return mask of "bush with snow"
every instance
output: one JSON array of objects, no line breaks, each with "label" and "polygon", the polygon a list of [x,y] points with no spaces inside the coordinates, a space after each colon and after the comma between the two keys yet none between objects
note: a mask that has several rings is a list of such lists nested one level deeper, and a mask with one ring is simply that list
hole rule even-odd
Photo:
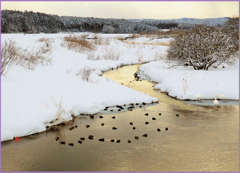
[{"label": "bush with snow", "polygon": [[221,31],[220,29],[214,27],[199,25],[187,31],[176,36],[173,42],[172,42],[168,51],[168,60],[173,61],[179,65],[186,66],[192,66],[196,70],[202,70],[200,69],[208,70],[212,66],[216,67],[223,63],[229,64],[233,64],[237,54],[238,54],[238,46],[236,46],[235,41],[227,34]]},{"label": "bush with snow", "polygon": [[232,17],[234,18],[229,18],[227,22],[226,21],[226,25],[222,30],[222,31],[231,37],[234,41],[235,46],[238,47],[239,47],[239,17]]}]

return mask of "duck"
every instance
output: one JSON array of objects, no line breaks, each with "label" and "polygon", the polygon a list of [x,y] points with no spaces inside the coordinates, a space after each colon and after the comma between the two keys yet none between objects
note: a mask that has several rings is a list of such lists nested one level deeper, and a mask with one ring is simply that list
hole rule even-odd
[{"label": "duck", "polygon": [[94,135],[93,137],[93,135],[89,135],[88,138],[91,140],[93,140]]},{"label": "duck", "polygon": [[103,141],[106,139],[102,138],[98,140],[101,142],[105,142]]},{"label": "duck", "polygon": [[197,100],[201,100],[201,98],[202,98],[200,94],[197,94],[196,96]]},{"label": "duck", "polygon": [[218,97],[220,99],[224,99],[226,96],[222,94],[219,94]]},{"label": "duck", "polygon": [[213,101],[214,105],[218,105],[219,103],[219,101],[215,99],[217,98],[215,97],[213,98],[216,100]]},{"label": "duck", "polygon": [[156,120],[157,119],[153,117],[152,120]]},{"label": "duck", "polygon": [[145,134],[141,136],[146,137],[149,136],[147,135],[149,134]]}]

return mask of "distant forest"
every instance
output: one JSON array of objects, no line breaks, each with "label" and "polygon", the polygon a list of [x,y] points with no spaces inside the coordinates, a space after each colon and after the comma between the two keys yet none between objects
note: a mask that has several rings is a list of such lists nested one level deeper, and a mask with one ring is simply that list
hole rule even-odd
[{"label": "distant forest", "polygon": [[[131,33],[148,32],[157,31],[160,29],[170,29],[178,27],[178,23],[174,22],[159,21],[135,22],[124,19],[108,19],[88,17],[73,17],[53,15],[42,13],[30,11],[26,11],[22,12],[20,11],[6,10],[1,10],[1,33],[17,33],[21,32],[26,33],[47,33],[70,32],[83,32],[90,31],[88,32],[107,33]],[[184,29],[194,26],[190,25],[188,26],[184,26]]]}]

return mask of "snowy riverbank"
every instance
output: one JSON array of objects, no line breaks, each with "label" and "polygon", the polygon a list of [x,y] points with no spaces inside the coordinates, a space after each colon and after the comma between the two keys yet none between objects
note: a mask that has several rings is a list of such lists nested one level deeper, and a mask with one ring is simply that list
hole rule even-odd
[{"label": "snowy riverbank", "polygon": [[[110,45],[97,45],[97,50],[93,53],[101,55],[110,50],[119,52],[119,60],[97,60],[95,61],[87,59],[87,53],[80,53],[69,50],[61,46],[62,38],[70,34],[38,34],[34,35],[12,34],[2,34],[1,44],[6,40],[13,39],[23,49],[31,50],[44,44],[38,40],[42,38],[47,38],[51,39],[51,61],[47,62],[43,62],[30,70],[18,65],[12,66],[7,75],[1,77],[1,141],[11,140],[15,137],[19,137],[45,131],[48,124],[52,121],[60,122],[61,121],[67,121],[71,119],[71,115],[88,114],[93,114],[103,110],[106,106],[110,106],[144,102],[149,103],[158,101],[157,99],[123,86],[101,76],[101,71],[105,71],[123,65],[140,63],[154,60],[154,56],[166,50],[168,46],[144,45],[133,45],[125,43],[117,39],[125,35],[102,35],[103,40],[109,38]],[[84,81],[77,73],[84,69],[86,67],[93,70],[89,82]],[[149,41],[148,37],[141,39],[136,39],[139,43]]]},{"label": "snowy riverbank", "polygon": [[[231,99],[238,100],[238,66],[224,69],[211,69],[208,71],[195,71],[192,69],[177,68],[165,69],[170,66],[164,61],[170,40],[172,39],[156,39],[149,37],[143,37],[127,40],[122,40],[129,34],[110,34],[98,35],[102,42],[95,45],[95,50],[87,52],[75,52],[66,48],[61,46],[63,42],[63,38],[70,34],[38,34],[34,35],[14,34],[1,34],[1,41],[2,45],[6,40],[11,39],[21,46],[23,51],[34,51],[39,47],[47,44],[51,51],[43,55],[50,57],[35,65],[15,65],[11,67],[6,76],[1,76],[1,141],[11,140],[15,137],[19,137],[45,131],[47,126],[52,125],[48,123],[53,121],[53,124],[71,120],[71,115],[76,116],[80,114],[93,114],[101,111],[107,106],[121,105],[126,104],[147,102],[145,103],[158,102],[157,98],[149,96],[119,84],[107,78],[101,77],[102,72],[125,65],[153,62],[140,66],[140,69],[155,82],[160,83],[155,86],[155,89],[160,89],[164,92],[168,92],[170,96],[176,97],[179,99],[196,99],[196,94],[201,94],[203,99],[211,99],[219,94],[227,95],[226,99]],[[91,69],[92,73],[87,82],[83,77],[83,70],[87,68]],[[118,57],[114,60],[104,59],[112,56]],[[89,39],[88,42],[95,42],[95,39]],[[93,38],[94,34],[89,34],[89,37]],[[40,41],[48,38],[48,42]]]},{"label": "snowy riverbank", "polygon": [[216,68],[218,69],[211,68],[207,71],[203,70],[195,70],[191,67],[187,68],[180,67],[176,67],[168,68],[172,65],[163,60],[164,61],[151,62],[147,64],[140,66],[139,70],[144,72],[144,74],[148,76],[151,80],[158,83],[153,89],[159,89],[163,92],[167,92],[171,96],[181,100],[189,99],[192,100],[197,100],[196,95],[199,94],[202,96],[202,99],[212,99],[220,94],[223,94],[227,97],[224,99],[239,100],[239,67],[238,63],[233,67],[226,66],[225,68]]}]

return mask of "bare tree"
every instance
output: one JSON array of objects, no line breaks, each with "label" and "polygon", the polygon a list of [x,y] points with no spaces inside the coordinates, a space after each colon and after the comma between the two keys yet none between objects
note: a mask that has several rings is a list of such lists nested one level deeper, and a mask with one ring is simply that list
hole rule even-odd
[{"label": "bare tree", "polygon": [[179,65],[188,66],[192,66],[196,70],[200,70],[202,69],[207,70],[213,65],[216,67],[224,62],[225,63],[231,64],[234,62],[231,57],[235,57],[236,53],[238,53],[238,46],[235,45],[234,41],[231,37],[220,30],[220,29],[214,27],[199,25],[187,31],[176,36],[174,41],[172,42],[168,51],[168,60],[175,61]]}]

